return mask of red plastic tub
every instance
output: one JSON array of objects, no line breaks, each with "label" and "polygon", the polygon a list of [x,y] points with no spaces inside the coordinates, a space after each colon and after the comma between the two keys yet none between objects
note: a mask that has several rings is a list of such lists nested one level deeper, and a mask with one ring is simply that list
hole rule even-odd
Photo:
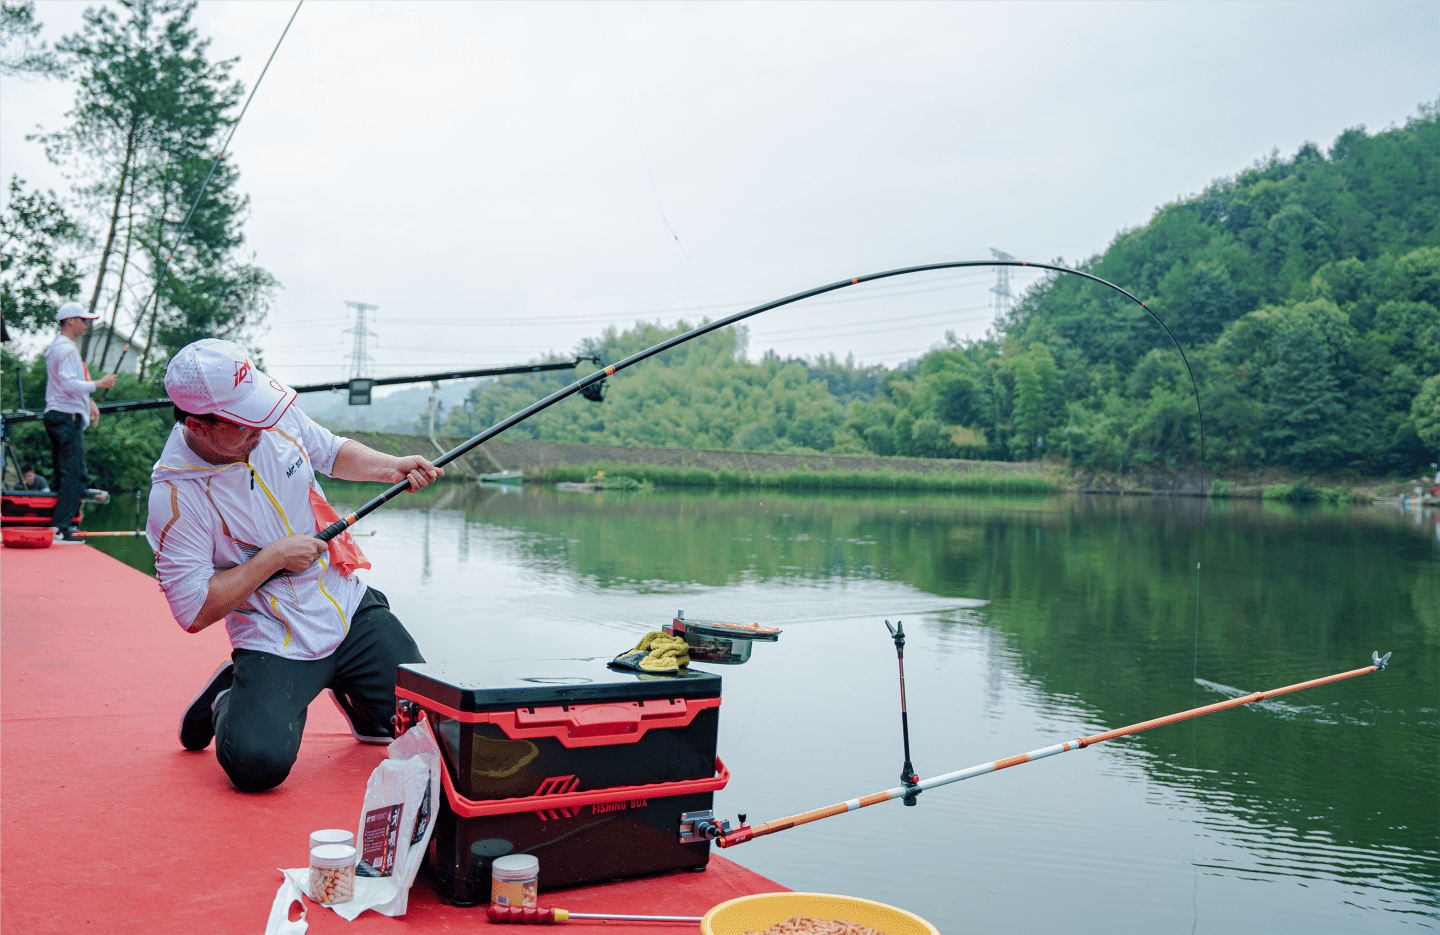
[{"label": "red plastic tub", "polygon": [[54,534],[53,530],[48,527],[35,527],[15,526],[3,528],[0,533],[3,538],[3,546],[11,548],[47,548],[52,545]]}]

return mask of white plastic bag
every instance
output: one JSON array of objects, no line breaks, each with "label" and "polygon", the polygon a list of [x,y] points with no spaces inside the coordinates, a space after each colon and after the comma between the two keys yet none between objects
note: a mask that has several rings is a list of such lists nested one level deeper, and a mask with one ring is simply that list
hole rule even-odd
[{"label": "white plastic bag", "polygon": [[401,838],[405,846],[397,859],[392,876],[397,892],[393,902],[375,907],[377,912],[390,916],[401,916],[407,911],[409,889],[415,879],[432,835],[442,789],[440,774],[443,765],[440,751],[427,721],[422,721],[389,745],[387,762],[400,761],[409,765],[419,761],[424,767],[423,781],[414,766],[407,765],[406,800],[400,823]]},{"label": "white plastic bag", "polygon": [[397,866],[403,872],[404,860],[409,843],[409,834],[401,831],[407,811],[412,817],[428,782],[428,769],[421,758],[413,757],[408,760],[386,758],[374,769],[367,783],[359,828],[355,834],[357,856],[356,877],[386,878],[395,876]]},{"label": "white plastic bag", "polygon": [[[305,917],[306,911],[304,902],[301,898],[302,889],[282,870],[282,881],[271,908],[264,935],[305,935],[308,929],[308,923]],[[293,921],[289,919],[290,907],[297,902],[301,905],[300,919]]]},{"label": "white plastic bag", "polygon": [[[352,921],[369,908],[388,916],[401,916],[407,910],[409,889],[415,878],[433,832],[434,820],[442,790],[439,770],[443,768],[441,755],[427,722],[422,722],[389,744],[388,757],[371,773],[356,839],[357,857],[364,857],[367,822],[373,835],[370,859],[390,869],[385,876],[363,876],[357,871],[354,896],[350,902],[331,905],[329,909]],[[297,896],[308,885],[309,867],[285,870],[286,882],[282,884],[271,915],[272,925],[277,916],[287,925],[301,928],[276,928],[272,935],[303,935],[306,924],[303,919],[297,923],[288,922],[288,908],[293,899],[282,901],[291,886]]]}]

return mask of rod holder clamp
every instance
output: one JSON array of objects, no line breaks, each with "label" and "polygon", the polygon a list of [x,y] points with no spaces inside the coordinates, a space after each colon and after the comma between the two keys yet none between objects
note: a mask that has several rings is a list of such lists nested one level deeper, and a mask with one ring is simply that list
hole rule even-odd
[{"label": "rod holder clamp", "polygon": [[713,809],[683,813],[680,817],[679,838],[681,844],[698,843],[710,841],[729,833],[732,825],[726,820],[716,820]]},{"label": "rod holder clamp", "polygon": [[398,699],[396,707],[396,712],[392,719],[395,737],[399,737],[419,722],[420,718],[420,708],[415,702],[405,699]]},{"label": "rod holder clamp", "polygon": [[1376,651],[1372,651],[1372,662],[1375,666],[1377,670],[1382,671],[1386,668],[1391,657],[1392,653],[1388,651],[1383,657]]},{"label": "rod holder clamp", "polygon": [[896,625],[892,626],[888,620],[885,620],[885,624],[891,635],[896,647],[897,651],[903,652],[904,645],[906,637],[903,630],[903,621],[897,621]]}]

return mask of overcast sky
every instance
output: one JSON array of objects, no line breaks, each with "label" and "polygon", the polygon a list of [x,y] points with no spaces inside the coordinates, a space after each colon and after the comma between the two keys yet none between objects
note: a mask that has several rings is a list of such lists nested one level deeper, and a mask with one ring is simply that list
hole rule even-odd
[{"label": "overcast sky", "polygon": [[[301,10],[236,136],[232,152],[251,202],[247,250],[283,283],[261,340],[268,371],[291,384],[348,377],[350,300],[376,304],[375,375],[519,362],[637,319],[694,322],[844,277],[933,261],[989,258],[992,246],[1024,259],[1085,258],[1103,250],[1119,231],[1145,223],[1156,208],[1244,168],[1275,149],[1287,155],[1308,139],[1326,148],[1344,128],[1396,126],[1440,94],[1440,3],[608,3],[308,2]],[[954,332],[980,337],[991,323],[993,272],[970,272],[866,286],[753,319],[749,356],[835,354],[893,366]],[[0,81],[0,173],[65,192],[69,183],[25,134],[62,126],[75,89],[66,81]],[[216,57],[240,56],[235,75],[251,86],[294,7],[293,2],[201,2],[195,21]],[[79,28],[83,3],[38,2],[49,41]]]}]

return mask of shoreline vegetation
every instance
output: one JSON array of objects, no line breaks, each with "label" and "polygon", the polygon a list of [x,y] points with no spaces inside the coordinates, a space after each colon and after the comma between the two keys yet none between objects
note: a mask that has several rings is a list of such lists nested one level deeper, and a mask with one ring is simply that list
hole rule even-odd
[{"label": "shoreline vegetation", "polygon": [[525,472],[526,481],[558,484],[562,489],[642,492],[656,488],[771,489],[790,491],[813,490],[838,490],[1048,496],[1065,494],[1204,497],[1220,499],[1245,499],[1338,505],[1367,504],[1383,498],[1342,485],[1317,486],[1307,477],[1295,482],[1238,489],[1227,480],[1215,478],[1206,493],[1198,489],[1100,488],[1069,482],[1052,474],[972,470],[965,472],[899,472],[887,469],[875,471],[781,471],[756,473],[689,467],[588,462],[584,464],[559,465]]},{"label": "shoreline vegetation", "polygon": [[[606,462],[589,462],[584,464],[558,465],[526,472],[526,479],[546,483],[595,483],[597,476],[604,478],[599,483],[607,489],[637,489],[644,484],[659,487],[707,487],[721,489],[748,488],[794,490],[861,490],[1048,495],[1062,492],[1062,486],[1050,477],[1040,474],[975,470],[963,472],[898,472],[889,470],[869,471],[847,470],[750,472],[689,466],[622,464]],[[634,481],[634,486],[623,482],[627,479]]]},{"label": "shoreline vegetation", "polygon": [[[1297,475],[1282,468],[1200,474],[1194,471],[1115,474],[1076,472],[1062,461],[1002,462],[956,461],[821,455],[782,455],[723,450],[606,446],[498,438],[452,463],[456,476],[467,479],[494,470],[521,470],[528,483],[592,484],[607,490],[637,489],[648,485],[656,488],[889,491],[1040,496],[1083,494],[1127,496],[1169,496],[1254,499],[1299,503],[1356,504],[1412,496],[1415,485],[1427,492],[1436,485],[1430,480],[1364,477],[1345,474]],[[413,454],[429,443],[422,435],[352,432],[346,434],[375,449],[394,454]],[[437,442],[448,449],[463,443],[463,437],[439,436]],[[633,479],[635,486],[624,483],[621,478]],[[605,483],[595,482],[602,471]]]}]

